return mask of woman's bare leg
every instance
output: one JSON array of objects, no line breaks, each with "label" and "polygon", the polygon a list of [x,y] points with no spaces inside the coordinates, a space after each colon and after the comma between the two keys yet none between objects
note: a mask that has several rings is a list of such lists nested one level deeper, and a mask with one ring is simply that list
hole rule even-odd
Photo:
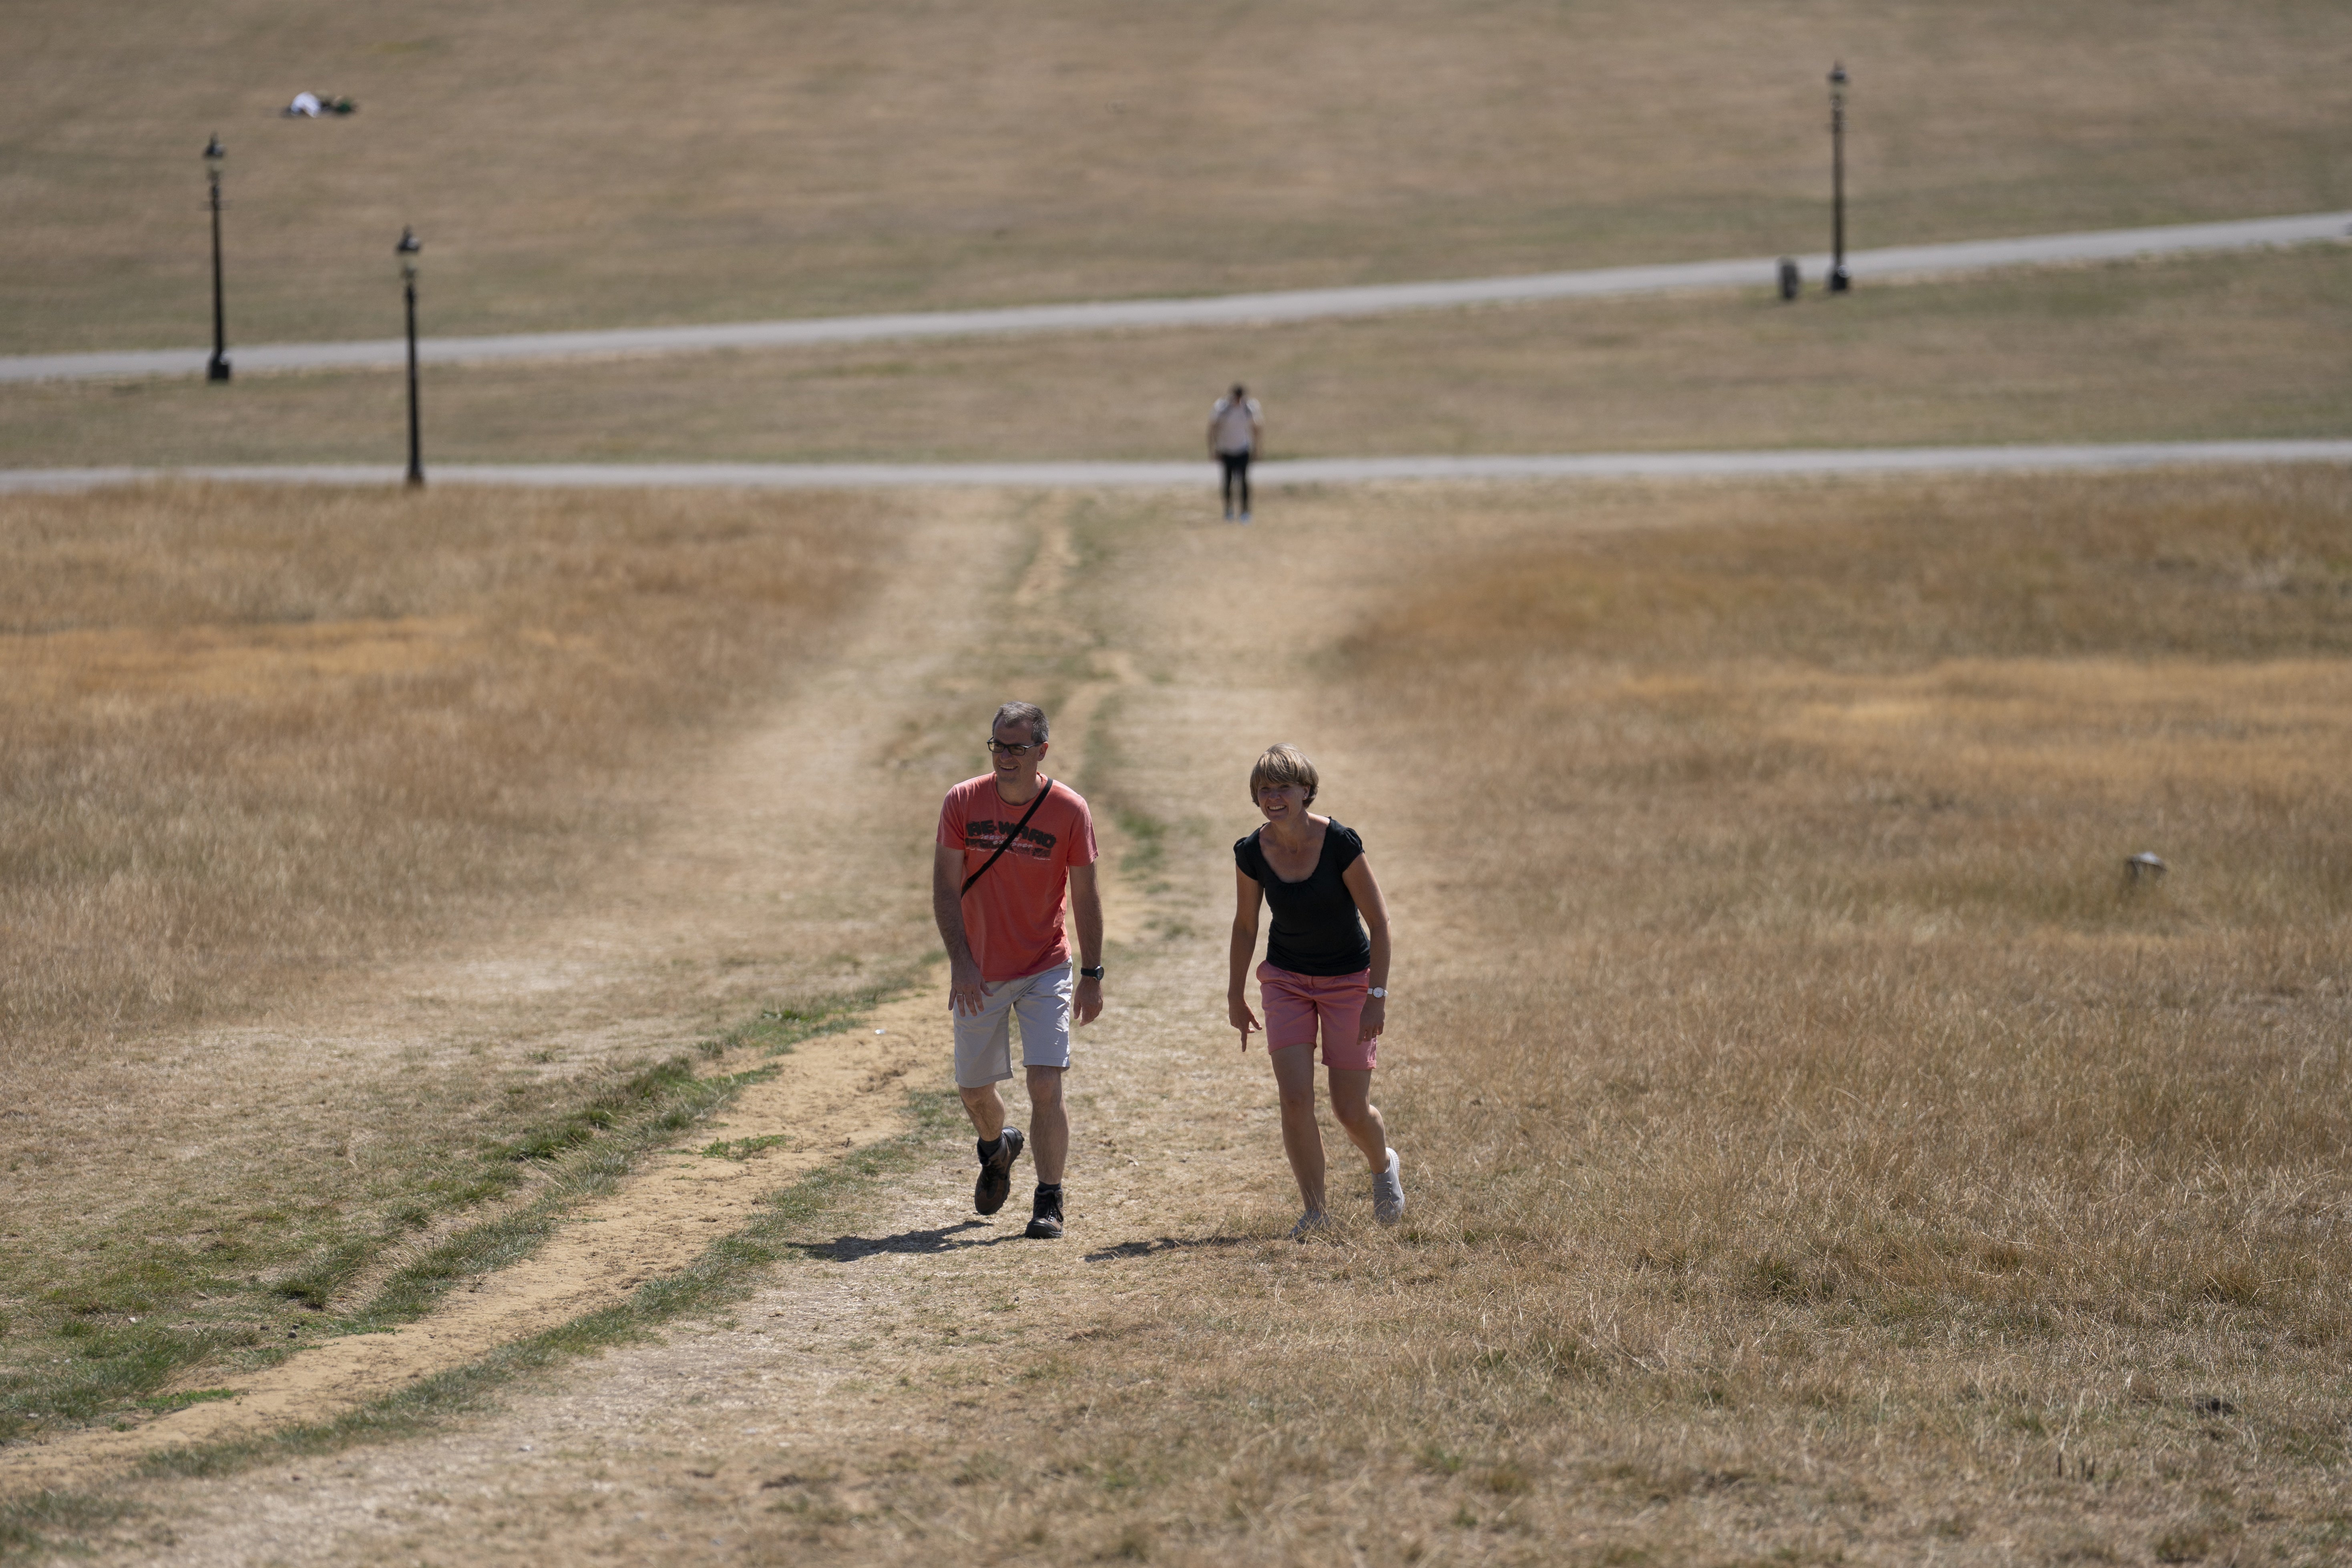
[{"label": "woman's bare leg", "polygon": [[1377,1174],[1388,1169],[1387,1135],[1384,1121],[1379,1109],[1369,1102],[1369,1094],[1374,1069],[1328,1068],[1331,1098],[1335,1116],[1350,1140],[1365,1156],[1372,1172]]},{"label": "woman's bare leg", "polygon": [[1269,1051],[1278,1086],[1284,1145],[1307,1212],[1317,1215],[1326,1211],[1326,1162],[1314,1104],[1314,1047],[1302,1044]]}]

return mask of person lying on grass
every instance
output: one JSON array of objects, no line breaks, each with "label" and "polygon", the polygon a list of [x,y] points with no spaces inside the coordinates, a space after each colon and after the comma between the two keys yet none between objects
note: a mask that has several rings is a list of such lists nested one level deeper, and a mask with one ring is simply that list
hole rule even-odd
[{"label": "person lying on grass", "polygon": [[1326,1222],[1326,1162],[1315,1110],[1314,1050],[1319,1029],[1333,1113],[1370,1167],[1374,1215],[1383,1225],[1398,1224],[1404,1207],[1399,1155],[1388,1146],[1385,1121],[1369,1097],[1384,1015],[1391,947],[1384,901],[1356,832],[1310,810],[1320,782],[1313,763],[1297,747],[1279,743],[1265,752],[1251,771],[1250,795],[1266,822],[1236,843],[1237,903],[1231,950],[1228,1014],[1245,1054],[1251,1033],[1262,1026],[1244,999],[1244,974],[1255,946],[1261,900],[1274,912],[1265,961],[1257,967],[1267,1046],[1279,1090],[1284,1146],[1306,1211],[1291,1234],[1301,1238]]}]

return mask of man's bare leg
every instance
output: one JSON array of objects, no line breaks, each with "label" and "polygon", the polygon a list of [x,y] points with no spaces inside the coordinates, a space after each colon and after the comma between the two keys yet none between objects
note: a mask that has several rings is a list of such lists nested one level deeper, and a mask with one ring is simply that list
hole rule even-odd
[{"label": "man's bare leg", "polygon": [[982,1142],[992,1142],[1000,1136],[1005,1124],[1005,1110],[996,1087],[992,1084],[975,1088],[960,1088],[960,1095],[967,1113]]},{"label": "man's bare leg", "polygon": [[[1039,1184],[1052,1186],[1062,1183],[1069,1144],[1069,1131],[1063,1095],[1063,1068],[1030,1067],[1025,1068],[1027,1089],[1032,1104],[1030,1147]],[[997,1125],[1003,1125],[1002,1105],[996,1109]],[[971,1105],[971,1091],[965,1091],[968,1110]],[[992,1101],[995,1099],[992,1089],[989,1091]]]}]

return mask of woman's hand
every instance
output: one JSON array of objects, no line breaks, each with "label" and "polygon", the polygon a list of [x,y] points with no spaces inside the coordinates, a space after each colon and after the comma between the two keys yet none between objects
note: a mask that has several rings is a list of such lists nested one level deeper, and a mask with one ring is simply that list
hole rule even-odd
[{"label": "woman's hand", "polygon": [[1359,1043],[1376,1041],[1383,1032],[1385,1011],[1385,998],[1368,998],[1360,1016],[1359,1033]]},{"label": "woman's hand", "polygon": [[1242,995],[1231,995],[1229,999],[1229,1022],[1240,1034],[1242,1050],[1245,1053],[1248,1049],[1250,1034],[1262,1026]]}]

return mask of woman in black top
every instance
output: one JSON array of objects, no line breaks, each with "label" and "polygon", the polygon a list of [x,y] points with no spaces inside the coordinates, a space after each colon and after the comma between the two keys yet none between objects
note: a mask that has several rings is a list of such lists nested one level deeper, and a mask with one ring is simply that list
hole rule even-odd
[{"label": "woman in black top", "polygon": [[1274,911],[1265,963],[1258,967],[1267,1046],[1280,1093],[1285,1148],[1306,1208],[1293,1234],[1300,1237],[1326,1222],[1325,1158],[1314,1106],[1314,1048],[1319,1030],[1334,1115],[1371,1167],[1375,1218],[1384,1225],[1397,1224],[1403,1208],[1399,1156],[1388,1146],[1385,1121],[1369,1097],[1384,1011],[1391,945],[1384,903],[1357,834],[1333,820],[1308,811],[1319,785],[1316,767],[1297,747],[1280,744],[1264,752],[1251,773],[1251,795],[1266,823],[1236,843],[1237,903],[1231,952],[1229,1017],[1247,1050],[1250,1033],[1262,1026],[1244,999],[1244,976],[1255,950],[1261,900]]}]

